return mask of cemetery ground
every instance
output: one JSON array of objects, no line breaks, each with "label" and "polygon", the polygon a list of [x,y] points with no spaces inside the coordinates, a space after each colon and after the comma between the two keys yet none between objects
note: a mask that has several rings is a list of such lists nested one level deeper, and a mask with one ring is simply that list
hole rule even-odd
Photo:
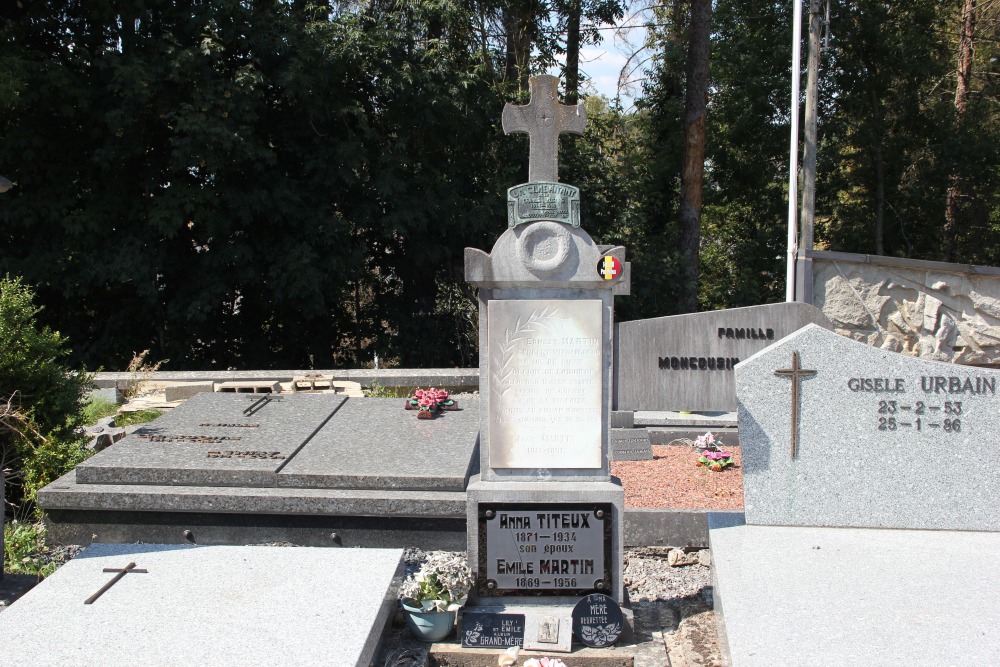
[{"label": "cemetery ground", "polygon": [[[635,665],[642,667],[722,664],[717,641],[712,592],[712,572],[707,550],[688,549],[672,550],[664,546],[626,549],[624,578],[631,607],[635,612],[638,652]],[[742,508],[742,480],[738,447],[724,446],[734,455],[735,465],[720,474],[695,465],[696,451],[686,440],[667,445],[654,445],[652,460],[612,462],[612,473],[621,479],[626,491],[626,506],[650,508],[737,509]],[[427,664],[431,645],[412,639],[399,611],[384,642],[377,665],[404,667]],[[49,572],[73,558],[83,548],[74,544],[48,548],[39,540],[36,552],[23,551],[33,546],[21,544],[19,557],[33,560],[35,568]],[[8,574],[0,583],[0,612],[29,590],[41,579],[38,575]],[[151,390],[142,391],[122,408],[125,413],[141,410],[170,410],[178,401],[166,402],[163,386],[155,386]],[[406,549],[405,562],[408,574],[418,569],[428,554],[418,549]],[[284,542],[257,546],[297,546]],[[460,400],[472,397],[473,393],[455,395]],[[384,396],[385,388],[376,390]],[[448,641],[456,642],[454,634]]]},{"label": "cemetery ground", "polygon": [[[670,566],[669,550],[660,546],[625,550],[625,580],[636,621],[636,646],[635,667],[706,667],[722,664],[717,639],[713,607],[711,566],[706,551],[687,550],[686,565]],[[414,640],[398,611],[384,640],[380,656],[375,664],[379,667],[422,667],[427,664],[432,645]],[[36,575],[7,575],[0,582],[0,614],[40,580]],[[78,546],[65,546],[32,555],[42,561],[62,566],[82,549]],[[407,574],[413,573],[430,554],[417,549],[407,549],[404,556]],[[286,542],[259,546],[294,546]],[[568,665],[572,665],[571,656],[564,656]],[[453,633],[449,641],[457,644]]]}]

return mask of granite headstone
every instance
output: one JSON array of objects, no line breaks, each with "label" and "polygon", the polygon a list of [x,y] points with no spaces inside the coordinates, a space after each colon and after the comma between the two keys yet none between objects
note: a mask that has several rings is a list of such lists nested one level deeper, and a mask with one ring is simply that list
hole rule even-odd
[{"label": "granite headstone", "polygon": [[614,393],[614,409],[649,411],[678,410],[711,412],[715,411],[730,412],[736,409],[734,365],[811,322],[833,328],[820,310],[809,304],[797,303],[780,303],[623,322],[615,324],[614,349],[615,358]]},{"label": "granite headstone", "polygon": [[1000,371],[918,359],[858,343],[811,324],[738,364],[736,374],[746,520],[750,525],[781,525],[1000,531],[1000,467],[992,464],[993,445],[1000,430]]}]

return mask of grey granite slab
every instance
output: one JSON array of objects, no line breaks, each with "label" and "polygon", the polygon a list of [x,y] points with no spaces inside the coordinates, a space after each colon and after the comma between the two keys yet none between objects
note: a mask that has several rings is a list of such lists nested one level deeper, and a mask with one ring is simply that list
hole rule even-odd
[{"label": "grey granite slab", "polygon": [[[811,324],[738,365],[736,372],[746,520],[748,524],[837,526],[1000,531],[1000,466],[991,464],[1000,427],[1000,371],[923,360],[863,345]],[[797,382],[788,376],[797,355],[800,377]],[[793,433],[798,442],[793,455]]]},{"label": "grey granite slab", "polygon": [[144,511],[169,512],[245,513],[275,515],[348,516],[382,516],[446,518],[465,517],[466,497],[463,491],[262,487],[182,486],[138,484],[79,484],[71,472],[39,491],[39,503],[46,510]]},{"label": "grey granite slab", "polygon": [[[234,371],[218,370],[196,371],[157,371],[150,374],[148,379],[153,382],[179,381],[188,382],[217,382],[266,379],[281,382],[291,382],[294,378],[309,374],[331,375],[335,380],[349,380],[368,385],[375,381],[384,386],[399,386],[406,387],[423,386],[475,388],[479,382],[479,373],[477,368],[465,369],[454,368],[440,369],[409,369],[391,368],[387,369],[342,369],[256,370]],[[100,372],[95,374],[95,387],[122,387],[135,379],[133,374],[125,372]]]},{"label": "grey granite slab", "polygon": [[[7,667],[51,665],[231,665],[252,666],[333,664],[367,666],[374,658],[383,629],[391,617],[402,575],[402,550],[156,545],[95,544],[89,547],[0,614],[0,663]],[[127,574],[90,605],[82,603],[113,577],[103,568],[123,568],[131,562],[147,572]]]},{"label": "grey granite slab", "polygon": [[465,398],[459,402],[459,410],[445,412],[430,420],[417,419],[417,412],[404,410],[405,399],[351,399],[337,414],[279,474],[277,483],[283,487],[319,487],[353,489],[419,489],[449,491],[463,491],[478,457],[479,401]]},{"label": "grey granite slab", "polygon": [[1000,613],[1000,590],[994,577],[1000,566],[1000,534],[979,532],[748,526],[714,514],[709,517],[716,617],[720,620],[720,644],[733,667],[771,667],[775,665],[866,667],[899,667],[1000,664],[1000,637],[994,628]]},{"label": "grey granite slab", "polygon": [[802,303],[779,303],[622,322],[615,324],[614,347],[615,366],[614,385],[614,407],[619,410],[661,411],[666,410],[735,411],[736,401],[733,365],[810,322],[833,328],[826,316],[813,305]]},{"label": "grey granite slab", "polygon": [[315,431],[333,415],[346,399],[335,395],[285,395],[214,393],[201,393],[76,467],[77,482],[98,484],[212,485],[225,486],[274,486],[276,472]]}]

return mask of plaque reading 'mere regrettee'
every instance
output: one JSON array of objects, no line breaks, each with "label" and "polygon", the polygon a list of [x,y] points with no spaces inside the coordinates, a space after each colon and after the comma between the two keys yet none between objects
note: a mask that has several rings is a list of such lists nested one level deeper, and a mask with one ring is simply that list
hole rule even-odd
[{"label": "plaque reading 'mere regrettee'", "polygon": [[602,464],[602,394],[603,388],[602,303],[598,300],[492,300],[488,302],[489,390],[489,443],[490,465],[494,468],[600,468]]},{"label": "plaque reading 'mere regrettee'", "polygon": [[481,503],[479,507],[479,550],[478,593],[483,596],[524,595],[581,595],[609,590],[611,581],[612,507],[610,503]]}]

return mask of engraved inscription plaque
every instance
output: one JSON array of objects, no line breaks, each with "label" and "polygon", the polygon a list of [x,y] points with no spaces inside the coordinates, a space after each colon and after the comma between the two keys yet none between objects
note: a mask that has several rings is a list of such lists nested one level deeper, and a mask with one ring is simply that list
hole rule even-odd
[{"label": "engraved inscription plaque", "polygon": [[598,300],[492,300],[488,304],[488,335],[490,375],[489,456],[491,468],[601,468],[602,459],[602,303]]},{"label": "engraved inscription plaque", "polygon": [[607,503],[481,503],[479,507],[479,564],[477,586],[479,594],[485,596],[526,595],[581,595],[608,590],[611,581],[612,505]]},{"label": "engraved inscription plaque", "polygon": [[525,615],[484,612],[474,612],[466,610],[462,615],[462,621],[461,642],[463,647],[484,648],[496,647],[503,648],[514,646],[523,646],[525,631]]}]

